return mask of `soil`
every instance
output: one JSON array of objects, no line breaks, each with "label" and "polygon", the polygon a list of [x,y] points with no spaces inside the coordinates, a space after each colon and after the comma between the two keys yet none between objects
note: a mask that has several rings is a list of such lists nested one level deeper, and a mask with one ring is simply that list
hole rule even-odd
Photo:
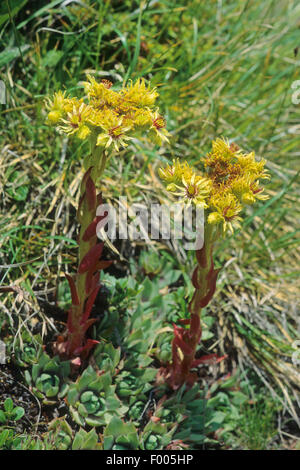
[{"label": "soil", "polygon": [[69,410],[64,400],[58,400],[53,406],[44,406],[39,401],[24,383],[25,382],[20,371],[13,363],[0,366],[0,408],[2,408],[5,399],[9,397],[13,400],[14,406],[21,406],[25,411],[24,416],[16,422],[9,422],[8,425],[14,428],[15,432],[21,434],[26,432],[30,434],[34,431],[35,435],[41,435],[48,431],[48,425],[53,419],[64,416],[69,415]]},{"label": "soil", "polygon": [[24,416],[16,422],[8,423],[8,425],[12,424],[17,433],[22,433],[31,431],[34,426],[37,427],[39,432],[43,432],[47,430],[47,425],[40,422],[43,418],[39,401],[22,382],[22,378],[20,374],[13,364],[0,365],[0,408],[1,408],[6,398],[10,397],[13,401],[15,407],[18,406],[22,407],[25,411]]}]

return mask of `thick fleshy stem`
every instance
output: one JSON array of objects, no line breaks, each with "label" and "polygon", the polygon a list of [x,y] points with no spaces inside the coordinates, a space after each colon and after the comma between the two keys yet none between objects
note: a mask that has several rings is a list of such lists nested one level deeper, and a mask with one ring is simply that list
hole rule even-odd
[{"label": "thick fleshy stem", "polygon": [[208,305],[214,294],[216,287],[216,283],[219,270],[214,268],[213,255],[213,246],[217,234],[213,232],[211,225],[207,225],[205,231],[204,243],[201,249],[196,251],[197,264],[192,277],[192,281],[195,291],[189,306],[190,318],[181,322],[188,328],[179,327],[173,324],[174,330],[174,337],[172,343],[172,362],[167,367],[164,374],[168,383],[173,389],[177,389],[185,383],[189,385],[193,384],[197,378],[196,374],[191,373],[191,369],[202,363],[218,362],[223,358],[217,358],[215,354],[204,356],[199,359],[195,359],[196,350],[201,338],[202,331],[200,319],[202,308]]},{"label": "thick fleshy stem", "polygon": [[90,319],[90,314],[98,292],[100,287],[99,280],[99,271],[109,266],[112,261],[100,261],[103,248],[103,243],[98,241],[96,231],[101,221],[106,218],[107,214],[96,216],[97,208],[102,202],[101,194],[96,195],[96,181],[102,174],[105,167],[106,159],[106,155],[104,151],[100,152],[92,138],[91,145],[91,155],[85,160],[86,171],[83,177],[81,185],[81,191],[77,216],[78,222],[81,224],[78,242],[79,246],[79,263],[77,272],[75,276],[66,275],[71,290],[72,304],[68,314],[66,337],[58,340],[56,348],[59,353],[70,358],[78,358],[77,362],[80,363],[80,358],[86,357],[92,347],[99,342],[91,339],[86,339],[86,332],[90,326],[94,323],[95,319]]}]

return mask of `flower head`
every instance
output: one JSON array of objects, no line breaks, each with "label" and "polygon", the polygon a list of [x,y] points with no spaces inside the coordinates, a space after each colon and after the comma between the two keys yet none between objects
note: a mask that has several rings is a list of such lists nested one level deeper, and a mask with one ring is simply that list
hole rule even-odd
[{"label": "flower head", "polygon": [[177,159],[173,161],[173,165],[168,165],[163,169],[158,170],[160,178],[167,183],[167,190],[173,194],[180,197],[182,202],[189,204],[193,203],[206,209],[207,223],[221,226],[224,234],[228,229],[232,231],[241,219],[240,214],[244,205],[252,204],[258,200],[264,200],[268,199],[259,183],[260,179],[270,178],[265,168],[265,160],[256,161],[254,152],[245,153],[235,144],[230,144],[224,139],[218,139],[212,142],[212,150],[204,159],[204,165],[205,171],[201,174],[188,165],[186,161],[182,163]]},{"label": "flower head", "polygon": [[102,146],[108,148],[111,144],[117,152],[120,146],[126,147],[128,139],[129,140],[133,138],[127,135],[126,136],[126,132],[130,131],[130,127],[127,127],[122,124],[122,119],[118,121],[117,125],[110,127],[105,128],[104,126],[100,126],[103,128],[103,132],[99,133],[97,140],[97,146]]},{"label": "flower head", "polygon": [[147,86],[144,79],[139,79],[133,84],[131,80],[129,86],[125,87],[121,91],[121,95],[125,101],[129,102],[134,105],[140,107],[152,107],[155,103],[156,99],[158,95],[156,88],[151,89],[150,86]]},{"label": "flower head", "polygon": [[49,123],[56,124],[65,116],[67,112],[71,110],[72,106],[72,99],[66,98],[65,92],[59,91],[54,94],[52,101],[48,98],[46,101],[46,108],[49,112],[47,118]]},{"label": "flower head", "polygon": [[182,180],[182,185],[177,186],[179,190],[176,194],[181,196],[181,202],[185,203],[188,205],[194,204],[195,206],[204,208],[208,207],[207,203],[207,199],[209,195],[211,187],[209,179],[198,177],[194,172],[190,179],[186,179],[183,175]]},{"label": "flower head", "polygon": [[208,154],[204,161],[208,176],[212,181],[214,189],[213,193],[217,196],[231,194],[241,205],[252,204],[258,199],[263,201],[269,197],[263,194],[263,189],[259,185],[259,179],[265,179],[269,178],[269,173],[264,169],[266,161],[263,159],[256,161],[254,152],[247,153],[243,153],[236,144],[230,144],[223,139],[218,139],[212,143],[212,152]]},{"label": "flower head", "polygon": [[182,164],[177,158],[177,160],[173,160],[173,165],[167,165],[166,168],[159,168],[159,170],[158,170],[160,178],[164,180],[167,184],[173,183],[177,184],[181,182],[183,176],[187,179],[191,178],[193,174],[193,170],[185,160]]},{"label": "flower head", "polygon": [[87,98],[87,103],[82,99],[66,97],[65,92],[55,93],[52,100],[48,99],[46,104],[48,111],[48,123],[57,124],[59,131],[71,135],[75,134],[79,138],[83,140],[87,139],[91,136],[96,137],[97,145],[107,148],[111,146],[114,150],[118,151],[120,147],[126,147],[128,141],[143,134],[160,146],[164,142],[168,142],[168,132],[165,127],[166,124],[158,109],[153,109],[158,94],[155,88],[151,88],[142,78],[134,82],[130,82],[128,86],[124,86],[118,91],[112,90],[112,84],[109,80],[103,79],[98,83],[93,76],[88,75],[84,87]]},{"label": "flower head", "polygon": [[91,116],[91,108],[82,102],[76,102],[73,106],[72,111],[67,113],[66,119],[61,118],[62,125],[58,126],[59,130],[69,135],[77,133],[79,139],[83,140],[89,135],[91,131],[89,125],[89,120]]},{"label": "flower head", "polygon": [[211,188],[211,183],[207,178],[197,175],[192,168],[190,168],[186,161],[182,165],[178,160],[173,162],[173,166],[168,166],[164,169],[159,169],[160,177],[168,183],[167,190],[175,195],[180,197],[180,202],[189,205],[193,204],[199,207],[207,207],[206,201],[209,196]]},{"label": "flower head", "polygon": [[210,214],[208,216],[207,220],[209,224],[221,224],[225,233],[228,227],[232,233],[233,231],[233,224],[237,226],[238,225],[238,221],[242,220],[239,214],[242,209],[242,207],[238,200],[233,194],[228,192],[229,193],[220,193],[212,196],[209,202],[209,206],[211,210]]}]

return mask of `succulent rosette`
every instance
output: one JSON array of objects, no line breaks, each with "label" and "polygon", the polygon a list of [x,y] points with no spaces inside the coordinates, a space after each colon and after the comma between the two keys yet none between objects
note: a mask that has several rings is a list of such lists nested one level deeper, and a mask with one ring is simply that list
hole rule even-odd
[{"label": "succulent rosette", "polygon": [[25,372],[25,376],[26,380],[34,394],[44,402],[42,403],[50,405],[54,404],[57,400],[62,398],[66,395],[68,388],[68,384],[66,380],[70,373],[70,365],[69,361],[61,361],[58,356],[51,358],[45,353],[42,353],[37,364],[33,365],[31,373],[27,370]]},{"label": "succulent rosette", "polygon": [[133,423],[126,423],[117,417],[113,417],[110,422],[105,429],[103,435],[103,446],[104,450],[135,450],[139,449],[140,444],[138,434],[136,429]]},{"label": "succulent rosette", "polygon": [[115,387],[112,383],[111,374],[107,372],[100,375],[90,365],[83,373],[76,382],[71,385],[67,397],[67,402],[70,407],[70,411],[74,420],[80,425],[84,427],[86,424],[95,427],[107,424],[113,416],[123,416],[127,412],[128,408],[121,403],[115,393]]},{"label": "succulent rosette", "polygon": [[141,448],[144,450],[161,450],[165,448],[171,441],[173,435],[176,428],[176,424],[171,426],[166,425],[159,422],[155,422],[151,420],[145,427],[142,433],[140,438],[142,442]]},{"label": "succulent rosette", "polygon": [[110,343],[101,342],[103,343],[98,344],[95,349],[93,355],[95,362],[101,371],[109,372],[113,375],[117,373],[117,366],[121,367],[121,363],[119,366],[121,356],[121,352],[120,348],[116,348]]}]

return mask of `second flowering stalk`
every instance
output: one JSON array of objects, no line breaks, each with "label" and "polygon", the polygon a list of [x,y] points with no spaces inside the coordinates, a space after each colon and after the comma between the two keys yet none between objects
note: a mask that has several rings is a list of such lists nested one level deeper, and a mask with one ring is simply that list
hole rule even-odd
[{"label": "second flowering stalk", "polygon": [[242,152],[235,144],[230,144],[224,140],[218,139],[212,143],[212,151],[203,159],[204,171],[200,174],[185,162],[181,163],[177,160],[159,171],[160,176],[167,184],[167,190],[176,196],[180,196],[181,203],[189,205],[193,204],[203,209],[205,214],[204,240],[202,248],[196,250],[196,256],[197,264],[192,276],[192,282],[194,289],[194,293],[188,307],[190,317],[182,322],[183,326],[174,325],[174,335],[172,343],[172,360],[163,370],[163,375],[172,388],[176,389],[185,383],[190,384],[197,380],[197,375],[190,370],[201,363],[209,361],[217,355],[203,356],[196,360],[196,350],[201,338],[201,311],[211,301],[216,289],[216,283],[219,270],[214,268],[213,251],[215,242],[229,230],[233,231],[234,227],[239,225],[240,215],[243,205],[252,204],[257,200],[263,200],[267,199],[259,185],[259,179],[268,178],[268,173],[264,170],[265,160],[257,161],[253,152],[247,154]]}]

